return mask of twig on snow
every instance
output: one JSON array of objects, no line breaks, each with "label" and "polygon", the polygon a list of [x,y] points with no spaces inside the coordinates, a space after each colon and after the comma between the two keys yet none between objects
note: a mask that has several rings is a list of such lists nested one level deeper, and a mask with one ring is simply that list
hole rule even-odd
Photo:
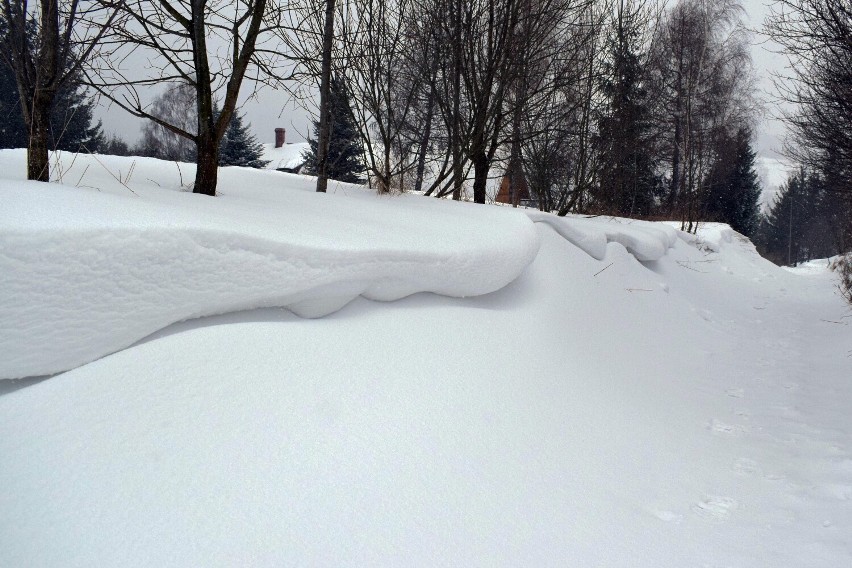
[{"label": "twig on snow", "polygon": [[613,265],[615,263],[611,263],[593,275],[593,277],[595,277]]}]

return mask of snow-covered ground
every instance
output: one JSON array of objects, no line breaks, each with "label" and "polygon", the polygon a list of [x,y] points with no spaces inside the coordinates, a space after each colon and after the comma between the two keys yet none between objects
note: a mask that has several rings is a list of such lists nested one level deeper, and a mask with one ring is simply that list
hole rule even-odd
[{"label": "snow-covered ground", "polygon": [[[38,372],[41,358],[65,367],[122,350],[0,397],[0,566],[149,566],[410,565],[673,567],[696,566],[844,566],[852,564],[852,316],[836,292],[833,274],[814,265],[790,272],[759,258],[751,244],[725,226],[706,225],[696,239],[662,224],[599,219],[555,219],[536,213],[403,196],[379,198],[352,186],[334,184],[330,195],[314,195],[309,178],[229,168],[223,171],[220,198],[182,194],[175,164],[137,159],[129,182],[131,159],[68,157],[62,170],[65,183],[99,189],[50,187],[18,181],[0,181],[0,366],[7,377]],[[0,151],[0,176],[21,179],[22,154]],[[325,317],[305,320],[282,308],[308,297]]]}]

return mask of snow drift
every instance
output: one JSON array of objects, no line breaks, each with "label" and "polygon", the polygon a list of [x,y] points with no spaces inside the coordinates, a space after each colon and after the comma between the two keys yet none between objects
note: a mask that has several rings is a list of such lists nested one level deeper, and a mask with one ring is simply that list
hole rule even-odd
[{"label": "snow drift", "polygon": [[[175,164],[156,160],[78,156],[65,156],[64,180],[86,175],[87,188],[28,182],[5,182],[0,189],[0,290],[0,378],[12,378],[53,373],[74,367],[125,347],[170,324],[190,318],[263,307],[283,307],[303,317],[319,317],[335,311],[359,295],[388,302],[421,291],[460,297],[495,291],[515,279],[537,254],[538,237],[532,224],[521,215],[497,208],[473,210],[468,206],[414,198],[380,199],[357,187],[338,185],[339,195],[316,195],[308,178],[236,168],[222,171],[221,195],[214,199],[179,191],[181,177],[191,179],[191,171],[178,176]],[[119,183],[119,170],[130,171],[133,166],[134,178]],[[2,152],[8,163],[21,153]],[[229,182],[236,174],[241,183]]]},{"label": "snow drift", "polygon": [[[302,317],[320,317],[336,311],[356,297],[392,301],[422,291],[463,298],[496,291],[515,279],[536,255],[539,240],[533,225],[518,211],[403,196],[384,199],[354,185],[332,184],[334,195],[315,195],[312,178],[240,168],[222,169],[219,196],[213,200],[184,191],[195,166],[150,159],[60,154],[55,157],[53,176],[77,186],[10,181],[0,187],[5,208],[0,213],[0,318],[0,378],[35,376],[67,370],[123,348],[176,321],[262,307],[283,307]],[[550,225],[563,237],[597,260],[605,258],[608,243],[620,243],[639,261],[658,261],[675,242],[677,231],[662,224],[566,217],[526,210],[529,220]],[[21,168],[22,151],[0,151],[0,164],[7,173]]]}]

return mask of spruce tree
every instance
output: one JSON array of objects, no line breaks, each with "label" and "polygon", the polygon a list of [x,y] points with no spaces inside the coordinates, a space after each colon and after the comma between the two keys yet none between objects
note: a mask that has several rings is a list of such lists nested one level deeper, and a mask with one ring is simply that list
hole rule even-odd
[{"label": "spruce tree", "polygon": [[761,224],[759,239],[759,248],[764,256],[778,264],[795,264],[799,258],[800,230],[802,226],[804,204],[806,174],[804,170],[800,171],[790,176],[780,189],[766,217]]},{"label": "spruce tree", "polygon": [[[105,139],[100,121],[93,123],[94,104],[78,81],[73,80],[57,92],[51,115],[49,134],[49,146],[51,150],[99,152],[105,143]],[[13,72],[5,65],[0,65],[0,148],[26,148],[28,144],[27,130],[22,117],[19,96]]]},{"label": "spruce tree", "polygon": [[248,126],[243,126],[243,117],[235,111],[230,121],[221,143],[219,157],[219,166],[239,166],[257,168],[264,168],[269,162],[261,159],[263,151],[262,146],[250,132]]},{"label": "spruce tree", "polygon": [[599,131],[597,142],[601,157],[600,182],[593,195],[600,212],[625,216],[647,216],[653,211],[656,199],[662,188],[662,180],[656,173],[656,167],[650,151],[649,94],[644,84],[640,48],[642,31],[637,19],[641,15],[637,12],[624,12],[608,41],[609,59],[605,64],[601,80],[601,89],[607,100],[607,106],[598,121]]},{"label": "spruce tree", "polygon": [[745,128],[740,128],[734,137],[722,134],[717,144],[717,156],[705,183],[706,189],[703,200],[704,217],[709,220],[727,223],[735,230],[746,236],[752,236],[759,226],[759,205],[761,190],[755,168],[756,153],[751,149],[751,132]]},{"label": "spruce tree", "polygon": [[[330,122],[331,128],[327,168],[328,178],[345,182],[362,184],[366,181],[363,174],[366,170],[364,163],[364,153],[357,129],[354,123],[349,102],[348,94],[342,81],[336,77],[332,77],[330,85]],[[304,153],[305,163],[303,170],[309,174],[316,174],[317,143],[319,128],[319,121],[314,121],[314,138],[309,141],[309,149]]]},{"label": "spruce tree", "polygon": [[769,212],[761,224],[759,233],[756,240],[761,253],[769,259],[779,264],[795,264],[812,259],[829,257],[842,252],[843,243],[835,233],[836,221],[833,217],[842,209],[838,193],[829,191],[821,176],[802,169],[790,177],[782,187]]}]

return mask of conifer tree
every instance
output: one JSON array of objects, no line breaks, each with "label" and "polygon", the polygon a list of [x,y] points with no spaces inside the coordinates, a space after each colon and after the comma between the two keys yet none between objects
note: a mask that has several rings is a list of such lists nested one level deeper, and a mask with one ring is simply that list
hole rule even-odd
[{"label": "conifer tree", "polygon": [[[364,163],[364,153],[356,125],[353,120],[348,95],[345,89],[343,81],[336,77],[332,77],[330,87],[330,103],[329,107],[330,137],[327,160],[327,174],[329,179],[352,183],[365,183],[363,174],[366,170]],[[314,121],[314,138],[309,141],[310,146],[304,155],[305,159],[304,172],[315,175],[317,166],[317,141],[319,133],[319,121]]]},{"label": "conifer tree", "polygon": [[[100,152],[105,142],[100,121],[93,122],[94,105],[79,82],[72,81],[58,91],[51,111],[48,138],[49,150]],[[0,64],[0,148],[26,148],[28,144],[28,134],[21,112],[19,95],[14,75],[8,66]]]},{"label": "conifer tree", "polygon": [[773,205],[761,224],[757,239],[758,248],[764,256],[776,263],[794,265],[802,261],[833,256],[842,251],[843,243],[837,236],[833,230],[836,225],[835,217],[842,209],[839,194],[828,190],[821,176],[802,169],[790,177],[782,187]]},{"label": "conifer tree", "polygon": [[656,197],[662,190],[662,181],[657,174],[654,160],[650,151],[649,94],[643,80],[643,67],[641,52],[643,28],[641,7],[621,2],[608,42],[609,60],[604,64],[600,90],[607,100],[607,105],[599,120],[599,135],[597,143],[601,161],[600,182],[594,196],[599,212],[627,216],[648,216],[654,207]]},{"label": "conifer tree", "polygon": [[219,166],[239,166],[257,168],[263,168],[270,162],[262,160],[262,146],[250,132],[248,126],[243,126],[243,118],[239,113],[235,112],[232,117],[220,145]]},{"label": "conifer tree", "polygon": [[735,136],[723,135],[718,144],[717,156],[706,181],[706,192],[703,200],[705,219],[727,223],[735,230],[746,236],[751,236],[757,230],[759,222],[759,205],[761,190],[755,168],[756,153],[751,148],[751,132],[745,128],[739,128]]}]

